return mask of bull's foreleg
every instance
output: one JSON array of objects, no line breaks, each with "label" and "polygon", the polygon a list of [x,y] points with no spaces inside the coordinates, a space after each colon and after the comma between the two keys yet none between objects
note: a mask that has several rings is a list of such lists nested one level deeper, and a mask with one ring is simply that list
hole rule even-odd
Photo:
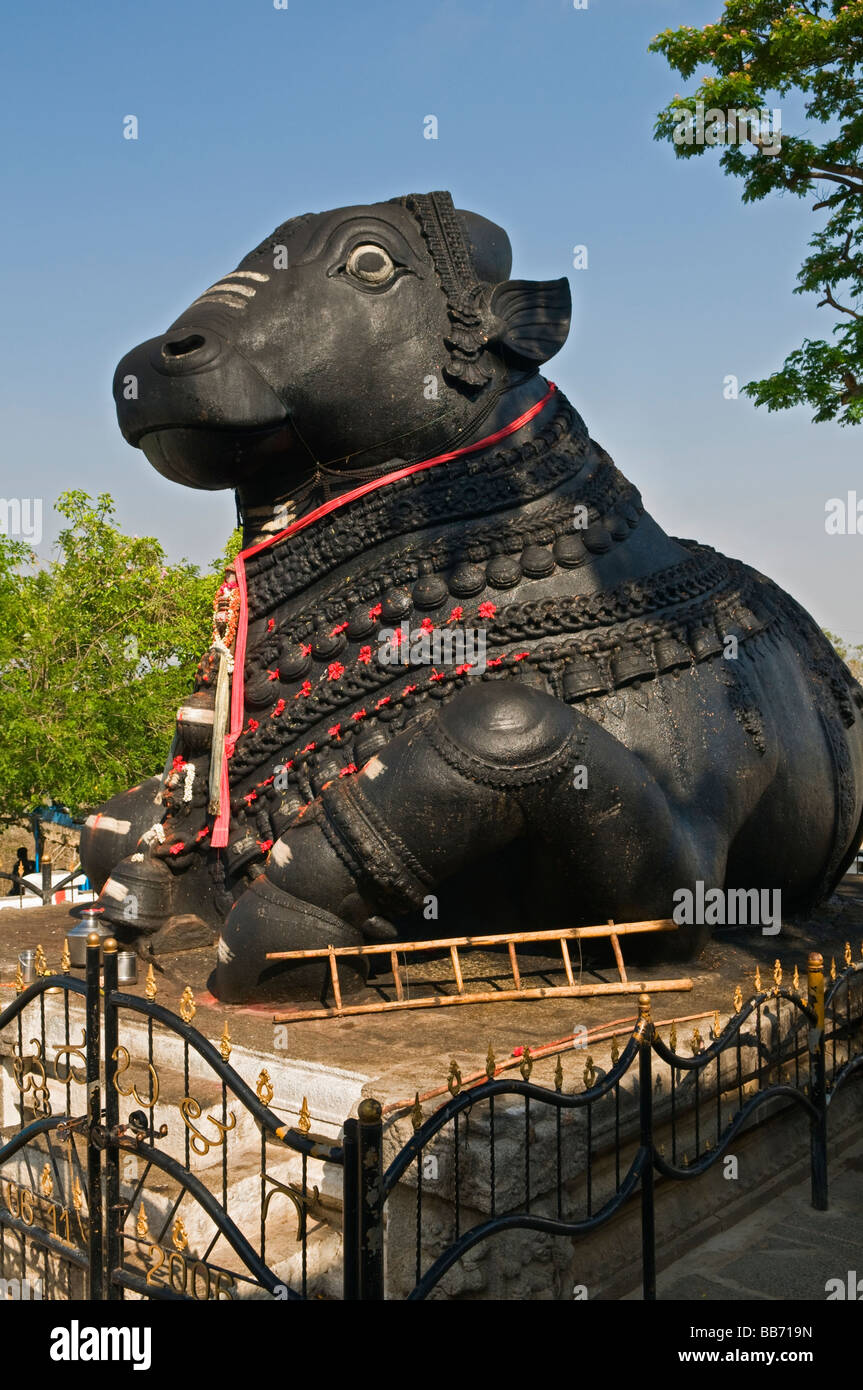
[{"label": "bull's foreleg", "polygon": [[632,903],[649,901],[658,881],[685,883],[692,877],[691,839],[672,814],[665,795],[639,759],[593,721],[548,694],[511,680],[469,685],[441,709],[422,716],[352,777],[329,783],[309,810],[276,842],[264,872],[234,905],[223,929],[215,985],[218,996],[227,1002],[247,998],[267,970],[266,952],[363,943],[363,924],[376,915],[399,916],[421,907],[426,896],[453,874],[518,840],[524,842],[525,868],[547,859],[573,896],[603,901],[613,891],[619,904],[622,875]]}]

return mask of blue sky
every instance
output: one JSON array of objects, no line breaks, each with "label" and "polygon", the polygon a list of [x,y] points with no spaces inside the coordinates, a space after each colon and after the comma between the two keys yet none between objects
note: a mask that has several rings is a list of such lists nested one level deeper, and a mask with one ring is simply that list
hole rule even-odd
[{"label": "blue sky", "polygon": [[[280,11],[268,0],[151,0],[145,5],[99,0],[75,7],[50,1],[7,10],[0,87],[5,222],[2,231],[4,333],[0,339],[3,420],[0,495],[44,498],[46,548],[58,528],[52,504],[63,487],[112,492],[127,530],[159,536],[171,557],[206,563],[220,551],[235,514],[231,494],[195,493],[163,480],[118,434],[110,389],[115,362],[134,344],[164,330],[186,304],[289,215],[437,188],[507,227],[515,250],[514,275],[540,279],[569,273],[576,305],[570,341],[548,369],[666,529],[742,557],[787,587],[824,626],[863,643],[863,535],[826,536],[825,502],[862,484],[863,430],[810,424],[805,410],[770,415],[745,399],[723,399],[726,374],[744,381],[774,371],[804,336],[828,336],[833,317],[791,290],[817,215],[794,197],[743,207],[738,183],[721,174],[715,154],[683,162],[651,137],[655,114],[684,83],[646,45],[663,28],[717,19],[721,0],[593,0],[581,11],[568,0],[292,0]],[[588,270],[572,269],[572,247],[588,246]],[[123,118],[138,116],[139,140],[123,139]],[[423,138],[423,119],[438,117],[438,140]],[[783,128],[792,129],[792,107],[783,107]]]}]

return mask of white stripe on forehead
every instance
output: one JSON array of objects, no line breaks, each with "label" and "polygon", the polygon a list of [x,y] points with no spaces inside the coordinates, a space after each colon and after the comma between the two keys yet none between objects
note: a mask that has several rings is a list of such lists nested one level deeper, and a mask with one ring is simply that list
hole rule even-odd
[{"label": "white stripe on forehead", "polygon": [[211,286],[204,293],[211,293],[215,291],[226,291],[247,298],[251,298],[255,296],[257,292],[256,287],[239,284],[235,285],[225,280],[223,280]]}]

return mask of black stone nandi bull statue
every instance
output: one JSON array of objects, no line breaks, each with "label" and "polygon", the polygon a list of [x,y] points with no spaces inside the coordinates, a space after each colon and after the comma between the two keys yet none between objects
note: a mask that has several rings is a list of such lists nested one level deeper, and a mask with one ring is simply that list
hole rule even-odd
[{"label": "black stone nandi bull statue", "polygon": [[[538,374],[567,338],[571,308],[568,282],[512,280],[507,233],[439,192],[292,218],[189,306],[165,334],[136,348],[118,365],[114,391],[122,432],[163,475],[194,488],[235,488],[244,523],[244,549],[216,598],[213,643],[201,662],[164,774],[109,802],[90,822],[81,853],[110,921],[139,933],[193,912],[219,936],[214,991],[226,1002],[250,999],[275,972],[267,951],[668,916],[680,887],[781,888],[784,911],[808,908],[834,887],[860,837],[863,794],[863,694],[810,617],[763,575],[704,546],[666,536],[560,391]],[[696,928],[661,941],[689,953],[704,940]],[[309,984],[307,968],[278,984],[288,993]]]}]

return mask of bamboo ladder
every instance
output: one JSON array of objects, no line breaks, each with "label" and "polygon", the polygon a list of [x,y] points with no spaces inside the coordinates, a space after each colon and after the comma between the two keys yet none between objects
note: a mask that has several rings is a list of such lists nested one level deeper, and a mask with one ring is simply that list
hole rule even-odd
[{"label": "bamboo ladder", "polygon": [[[335,1006],[279,1013],[273,1017],[278,1022],[318,1019],[419,1008],[443,1007],[461,1004],[500,1002],[547,998],[637,994],[648,988],[644,981],[632,982],[627,975],[619,939],[623,936],[674,931],[678,928],[670,918],[619,924],[610,919],[604,924],[565,929],[401,942],[394,946],[375,944],[356,947],[332,947],[267,953],[267,961],[327,960]],[[388,956],[397,998],[369,1003],[343,1003],[338,967],[339,959]],[[407,998],[398,956],[438,950],[449,951],[457,993]],[[485,949],[506,944],[514,988],[466,992],[459,954],[459,948]],[[516,949],[517,945],[556,941],[560,948],[567,985],[523,988]],[[619,977],[617,982],[584,984],[575,982],[568,942],[594,938],[610,938]],[[650,992],[684,991],[693,989],[691,977],[649,981]]]}]

